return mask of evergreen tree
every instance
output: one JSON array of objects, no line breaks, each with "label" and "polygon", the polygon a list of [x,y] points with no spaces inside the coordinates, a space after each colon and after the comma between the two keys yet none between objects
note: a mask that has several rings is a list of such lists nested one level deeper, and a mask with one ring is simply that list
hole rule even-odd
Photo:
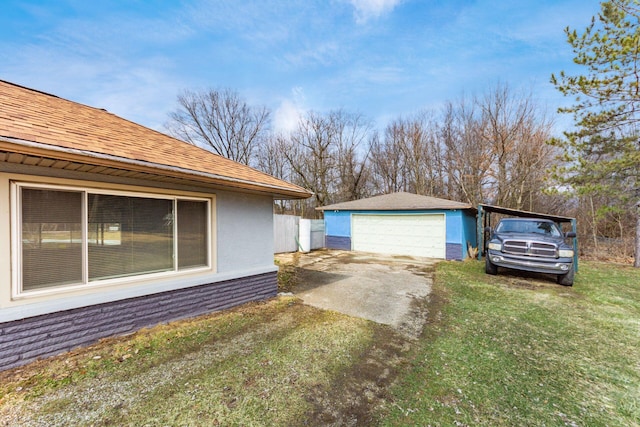
[{"label": "evergreen tree", "polygon": [[613,209],[636,210],[635,267],[640,267],[640,138],[640,0],[612,0],[602,2],[600,13],[582,33],[566,28],[567,39],[575,54],[574,62],[583,67],[584,73],[579,75],[569,75],[562,71],[558,76],[552,75],[551,81],[563,95],[575,97],[575,103],[572,107],[560,108],[560,112],[572,114],[576,129],[565,133],[565,139],[553,139],[552,143],[563,148],[568,166],[555,170],[555,175],[582,194],[606,194],[618,201],[618,206],[607,207]]}]

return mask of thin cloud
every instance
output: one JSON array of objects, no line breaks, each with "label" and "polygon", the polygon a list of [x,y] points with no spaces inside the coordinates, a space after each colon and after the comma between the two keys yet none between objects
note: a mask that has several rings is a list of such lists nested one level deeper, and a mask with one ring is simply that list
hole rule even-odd
[{"label": "thin cloud", "polygon": [[301,117],[306,113],[306,109],[304,108],[305,96],[303,89],[300,87],[296,87],[291,90],[291,97],[282,100],[277,108],[275,109],[273,123],[276,132],[283,132],[285,133],[293,131],[297,126]]},{"label": "thin cloud", "polygon": [[306,10],[302,7],[296,8],[287,3],[279,3],[271,4],[260,1],[248,1],[238,2],[234,0],[223,0],[214,2],[207,0],[200,0],[185,6],[181,14],[187,22],[190,22],[194,29],[200,33],[205,32],[224,39],[231,38],[235,40],[243,40],[259,47],[271,47],[290,41],[296,29],[296,16]]},{"label": "thin cloud", "polygon": [[350,0],[350,2],[355,9],[355,16],[357,24],[363,24],[372,19],[378,18],[384,14],[391,12],[395,7],[401,3],[401,0]]},{"label": "thin cloud", "polygon": [[330,41],[328,42],[319,42],[314,45],[305,46],[298,52],[285,53],[283,57],[287,63],[297,68],[308,67],[314,64],[318,64],[326,66],[332,64],[339,55],[340,57],[341,49],[335,42]]},{"label": "thin cloud", "polygon": [[288,133],[296,129],[300,118],[303,116],[304,112],[290,100],[287,99],[282,101],[276,109],[274,113],[273,125],[276,132]]}]

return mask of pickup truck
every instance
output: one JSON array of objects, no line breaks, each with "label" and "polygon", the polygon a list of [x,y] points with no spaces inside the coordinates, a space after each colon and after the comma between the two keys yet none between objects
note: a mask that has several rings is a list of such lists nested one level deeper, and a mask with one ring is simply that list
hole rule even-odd
[{"label": "pickup truck", "polygon": [[529,218],[507,218],[500,220],[494,230],[488,229],[490,236],[486,249],[485,262],[485,274],[498,275],[498,267],[542,273],[553,274],[557,276],[557,283],[567,286],[573,285],[575,271],[573,246],[567,243],[567,239],[577,237],[574,232],[563,233],[561,228],[553,221],[545,219]]}]

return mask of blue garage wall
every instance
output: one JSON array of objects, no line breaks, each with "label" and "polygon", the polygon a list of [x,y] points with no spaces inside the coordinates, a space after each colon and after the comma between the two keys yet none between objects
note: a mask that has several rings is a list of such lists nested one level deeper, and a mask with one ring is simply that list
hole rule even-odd
[{"label": "blue garage wall", "polygon": [[325,211],[324,215],[325,223],[325,246],[330,249],[351,249],[351,213],[364,214],[388,215],[409,214],[445,214],[446,232],[446,258],[461,260],[467,257],[467,241],[476,247],[475,224],[475,215],[471,212],[459,210],[430,210],[426,211]]},{"label": "blue garage wall", "polygon": [[437,211],[440,212],[444,212],[446,220],[446,259],[451,260],[463,260],[466,256],[466,246],[461,242],[464,242],[464,231],[462,225],[462,220],[463,212],[458,210],[453,210],[451,211]]},{"label": "blue garage wall", "polygon": [[459,245],[460,252],[451,257],[447,256],[448,259],[465,259],[468,255],[467,241],[473,247],[477,247],[475,213],[467,211],[457,210],[456,211],[447,211],[447,235],[446,240],[448,247],[452,244]]},{"label": "blue garage wall", "polygon": [[324,211],[325,229],[325,247],[329,249],[351,250],[351,211]]},{"label": "blue garage wall", "polygon": [[324,211],[325,231],[325,235],[330,236],[351,237],[351,211]]},{"label": "blue garage wall", "polygon": [[[464,238],[464,232],[462,226],[462,211],[444,211],[445,215],[446,215],[446,242],[459,244]],[[439,213],[443,212],[443,211],[438,211]]]},{"label": "blue garage wall", "polygon": [[465,251],[466,249],[466,242],[468,241],[473,248],[478,246],[477,242],[476,217],[474,213],[469,212],[465,212],[463,216],[463,228],[465,232]]}]

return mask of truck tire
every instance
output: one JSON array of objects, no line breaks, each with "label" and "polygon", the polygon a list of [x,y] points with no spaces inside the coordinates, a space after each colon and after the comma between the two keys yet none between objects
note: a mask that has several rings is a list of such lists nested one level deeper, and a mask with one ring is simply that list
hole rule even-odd
[{"label": "truck tire", "polygon": [[485,257],[485,273],[491,275],[497,275],[498,273],[498,267],[491,262],[487,254]]},{"label": "truck tire", "polygon": [[557,276],[557,283],[564,286],[572,286],[574,281],[574,269],[573,264],[570,269],[567,273],[563,274]]}]

